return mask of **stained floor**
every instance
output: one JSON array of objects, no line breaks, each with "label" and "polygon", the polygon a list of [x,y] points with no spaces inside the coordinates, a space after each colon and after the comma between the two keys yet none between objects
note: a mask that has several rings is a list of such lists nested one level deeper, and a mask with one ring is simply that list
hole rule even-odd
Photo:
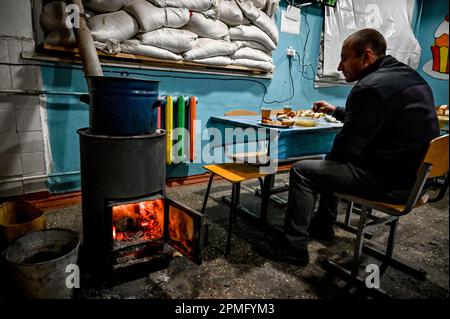
[{"label": "stained floor", "polygon": [[[239,215],[233,232],[231,253],[227,258],[220,252],[224,249],[228,218],[229,207],[222,201],[222,196],[230,194],[231,186],[225,181],[214,181],[206,212],[209,229],[209,244],[203,248],[203,263],[198,265],[184,257],[174,256],[168,268],[148,274],[144,277],[110,287],[96,288],[87,286],[82,282],[81,288],[76,291],[75,298],[84,299],[257,299],[272,298],[276,299],[369,298],[364,295],[347,289],[344,281],[333,275],[326,269],[324,261],[330,259],[342,263],[348,262],[351,257],[355,235],[336,227],[336,237],[334,241],[327,243],[311,241],[309,245],[311,259],[308,267],[300,267],[273,261],[261,257],[252,250],[252,245],[263,238],[262,228],[253,219],[245,215]],[[448,195],[439,202],[429,204],[414,211],[401,219],[398,231],[395,256],[413,266],[427,270],[427,276],[424,282],[416,280],[396,270],[389,268],[379,284],[392,298],[449,298],[449,228]],[[48,227],[63,227],[82,232],[81,215],[81,204],[46,212]],[[196,210],[201,210],[206,184],[187,185],[167,189],[168,196]],[[254,195],[254,190],[258,185],[253,182],[245,182],[242,187],[241,203],[252,210],[257,211],[260,199]],[[271,204],[269,210],[271,223],[282,225],[284,210],[278,206]],[[385,228],[375,232],[373,238],[375,247],[383,244],[388,236]],[[287,175],[278,175],[276,185],[284,185],[287,180]],[[364,258],[363,265],[375,263],[371,258]],[[346,208],[341,205],[339,216],[341,221]],[[279,196],[286,198],[287,194],[283,193]],[[360,274],[364,274],[364,266]]]}]

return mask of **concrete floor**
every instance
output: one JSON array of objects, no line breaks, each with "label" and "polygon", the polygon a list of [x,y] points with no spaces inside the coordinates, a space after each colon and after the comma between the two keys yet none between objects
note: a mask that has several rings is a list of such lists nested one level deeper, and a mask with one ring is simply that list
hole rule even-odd
[{"label": "concrete floor", "polygon": [[[304,268],[268,260],[252,252],[252,244],[262,238],[262,232],[253,219],[239,214],[232,241],[232,252],[227,259],[215,247],[224,247],[228,217],[228,206],[221,202],[221,197],[230,193],[230,184],[225,181],[214,181],[207,210],[207,217],[210,225],[209,236],[210,244],[203,249],[203,264],[198,265],[183,257],[174,257],[168,268],[152,273],[142,278],[108,288],[100,289],[83,286],[76,292],[76,298],[85,299],[114,299],[118,298],[141,299],[239,299],[243,298],[256,299],[275,298],[291,299],[367,298],[358,293],[348,293],[342,280],[328,273],[322,264],[325,257],[341,262],[347,261],[351,256],[355,235],[338,228],[336,240],[327,244],[311,240],[309,247],[311,258],[310,264]],[[394,298],[449,298],[449,231],[448,194],[441,202],[429,204],[414,211],[400,220],[395,251],[395,256],[413,266],[422,268],[428,272],[425,282],[421,282],[390,268],[381,280],[381,288]],[[81,232],[81,204],[46,212],[48,227],[65,227]],[[168,196],[196,210],[201,210],[206,184],[198,184],[167,189]],[[260,199],[252,194],[257,182],[247,182],[242,185],[241,203],[255,211],[258,207]],[[269,212],[272,223],[281,224],[283,219],[283,210],[271,204]],[[386,241],[386,228],[376,232],[374,238],[376,245]],[[278,175],[277,184],[283,185],[287,180],[287,175]],[[340,209],[339,220],[344,216],[344,205]],[[372,263],[371,259],[365,258],[364,264]]]}]

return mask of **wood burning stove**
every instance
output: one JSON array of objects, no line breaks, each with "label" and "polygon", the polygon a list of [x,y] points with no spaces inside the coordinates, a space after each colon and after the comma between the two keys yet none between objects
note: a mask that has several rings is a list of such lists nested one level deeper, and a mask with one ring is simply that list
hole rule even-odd
[{"label": "wood burning stove", "polygon": [[165,165],[166,134],[164,130],[158,130],[152,134],[143,134],[135,136],[114,136],[94,134],[89,128],[79,129],[80,143],[82,195],[83,240],[81,251],[81,271],[95,281],[121,280],[140,271],[147,273],[165,268],[169,265],[171,257],[165,248],[169,245],[197,263],[201,263],[202,251],[203,215],[182,205],[165,196],[166,163]]}]

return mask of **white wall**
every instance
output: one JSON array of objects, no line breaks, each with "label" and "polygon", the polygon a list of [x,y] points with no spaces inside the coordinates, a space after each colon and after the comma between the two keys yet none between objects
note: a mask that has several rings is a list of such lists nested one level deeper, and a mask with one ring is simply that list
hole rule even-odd
[{"label": "white wall", "polygon": [[22,51],[32,51],[34,48],[31,5],[30,0],[9,0],[2,2],[2,8],[0,12],[0,197],[18,195],[47,190],[46,178],[34,178],[38,176],[43,176],[46,172],[44,142],[41,113],[42,103],[38,92],[42,88],[40,71],[39,67],[28,65],[33,62],[20,59]]}]

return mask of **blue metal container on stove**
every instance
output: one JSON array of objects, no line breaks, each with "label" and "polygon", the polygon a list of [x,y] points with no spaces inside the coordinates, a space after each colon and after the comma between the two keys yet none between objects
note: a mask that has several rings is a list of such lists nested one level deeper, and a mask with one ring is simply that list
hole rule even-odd
[{"label": "blue metal container on stove", "polygon": [[155,132],[157,128],[157,110],[158,102],[159,81],[152,81],[126,77],[117,77],[87,76],[86,78],[89,88],[89,95],[81,95],[80,100],[90,105],[89,120],[91,131],[96,134],[109,135],[124,135],[128,136],[144,134],[151,134]]}]

